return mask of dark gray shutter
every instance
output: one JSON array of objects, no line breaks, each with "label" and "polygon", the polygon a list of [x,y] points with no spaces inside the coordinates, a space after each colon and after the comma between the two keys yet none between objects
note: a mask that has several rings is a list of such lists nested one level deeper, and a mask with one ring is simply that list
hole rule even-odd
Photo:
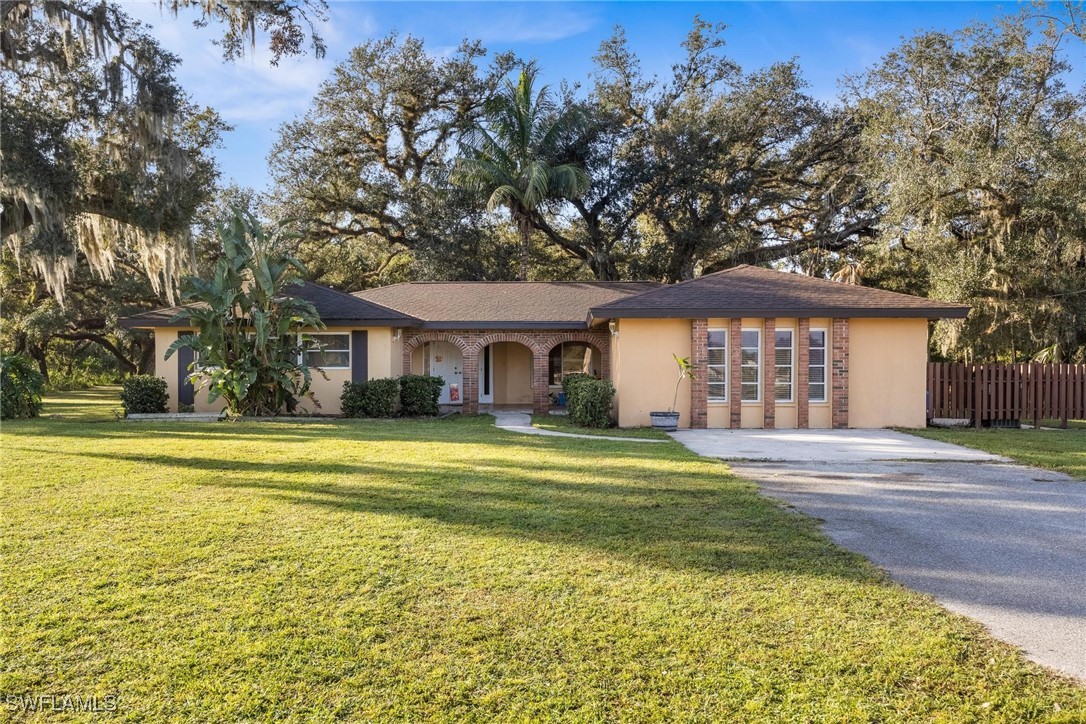
[{"label": "dark gray shutter", "polygon": [[351,332],[351,366],[352,374],[351,378],[353,382],[365,382],[368,378],[368,332],[364,330],[355,330]]},{"label": "dark gray shutter", "polygon": [[[182,347],[177,350],[178,368],[178,403],[182,405],[194,405],[194,387],[189,378],[190,370],[189,368],[194,359],[194,351],[188,347]],[[190,330],[184,330],[180,334],[191,334]]]}]

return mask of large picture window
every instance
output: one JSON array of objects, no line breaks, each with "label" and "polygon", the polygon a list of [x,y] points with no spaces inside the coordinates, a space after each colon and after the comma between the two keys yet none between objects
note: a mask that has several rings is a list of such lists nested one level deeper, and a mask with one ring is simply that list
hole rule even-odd
[{"label": "large picture window", "polygon": [[713,401],[726,401],[728,385],[727,370],[728,355],[727,350],[727,330],[708,330],[708,353],[707,377],[708,391],[708,400]]},{"label": "large picture window", "polygon": [[793,398],[793,331],[789,329],[775,330],[775,388],[774,393],[776,402],[791,402]]},{"label": "large picture window", "polygon": [[593,369],[593,360],[592,349],[588,344],[573,342],[569,342],[556,345],[549,353],[549,385],[561,385],[565,375],[579,373],[598,376],[597,370]]},{"label": "large picture window", "polygon": [[302,364],[306,367],[312,368],[335,369],[350,368],[350,334],[306,334],[302,336],[303,359]]},{"label": "large picture window", "polygon": [[746,402],[759,402],[761,398],[761,331],[756,329],[742,329],[741,334],[741,401]]},{"label": "large picture window", "polygon": [[808,394],[810,402],[823,402],[827,401],[826,388],[826,343],[827,331],[823,329],[811,329],[809,335],[809,390]]}]

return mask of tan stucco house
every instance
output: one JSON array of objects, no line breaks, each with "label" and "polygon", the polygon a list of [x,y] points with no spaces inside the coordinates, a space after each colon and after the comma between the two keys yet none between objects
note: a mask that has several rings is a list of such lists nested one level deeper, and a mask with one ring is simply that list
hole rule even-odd
[{"label": "tan stucco house", "polygon": [[[619,426],[648,426],[650,412],[670,407],[677,373],[672,354],[691,358],[697,379],[682,382],[678,407],[681,427],[744,428],[919,427],[925,425],[928,322],[932,319],[965,317],[969,307],[746,265],[672,285],[643,282],[410,282],[348,294],[308,282],[291,292],[313,301],[327,328],[315,334],[322,348],[306,359],[328,377],[314,376],[313,389],[322,414],[338,414],[342,382],[425,372],[445,378],[441,404],[458,405],[469,415],[489,406],[531,406],[538,414],[548,411],[566,373],[584,372],[614,381]],[[182,308],[170,308],[124,318],[122,325],[155,332],[157,373],[168,382],[172,410],[180,403],[194,404],[198,411],[211,409],[184,378],[191,358],[179,354],[165,361],[164,354],[186,323],[170,321]]]}]

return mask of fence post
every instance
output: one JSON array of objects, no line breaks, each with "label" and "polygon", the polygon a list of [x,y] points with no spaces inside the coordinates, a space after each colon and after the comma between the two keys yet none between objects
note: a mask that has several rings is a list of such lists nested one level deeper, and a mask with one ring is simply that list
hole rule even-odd
[{"label": "fence post", "polygon": [[975,428],[979,430],[982,426],[981,406],[983,383],[982,365],[973,365],[974,387],[974,393],[973,408]]},{"label": "fence post", "polygon": [[1061,392],[1060,400],[1061,416],[1061,429],[1068,429],[1069,410],[1071,403],[1071,396],[1070,392],[1071,382],[1071,365],[1062,363],[1059,367],[1059,373],[1061,382],[1060,386]]}]

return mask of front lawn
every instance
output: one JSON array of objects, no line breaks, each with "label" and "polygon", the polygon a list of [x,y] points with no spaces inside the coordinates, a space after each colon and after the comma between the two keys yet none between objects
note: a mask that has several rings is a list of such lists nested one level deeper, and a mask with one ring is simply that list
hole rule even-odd
[{"label": "front lawn", "polygon": [[889,581],[860,557],[839,549],[818,531],[816,521],[773,504],[721,463],[695,457],[675,443],[653,445],[521,435],[495,430],[489,416],[428,422],[196,423],[121,423],[48,418],[2,425],[2,485],[0,690],[6,694],[119,695],[121,715],[131,719],[464,720],[969,721],[1081,720],[1086,714],[1086,690],[1033,665],[972,623]]},{"label": "front lawn", "polygon": [[547,430],[577,434],[583,434],[607,436],[665,440],[669,439],[666,433],[647,427],[623,428],[586,428],[573,424],[567,416],[559,415],[532,415],[532,426]]},{"label": "front lawn", "polygon": [[975,448],[1007,457],[1024,464],[1061,472],[1086,481],[1086,428],[1052,429],[985,429],[977,430],[973,428],[929,428],[921,430],[908,430],[907,432],[928,438]]}]

